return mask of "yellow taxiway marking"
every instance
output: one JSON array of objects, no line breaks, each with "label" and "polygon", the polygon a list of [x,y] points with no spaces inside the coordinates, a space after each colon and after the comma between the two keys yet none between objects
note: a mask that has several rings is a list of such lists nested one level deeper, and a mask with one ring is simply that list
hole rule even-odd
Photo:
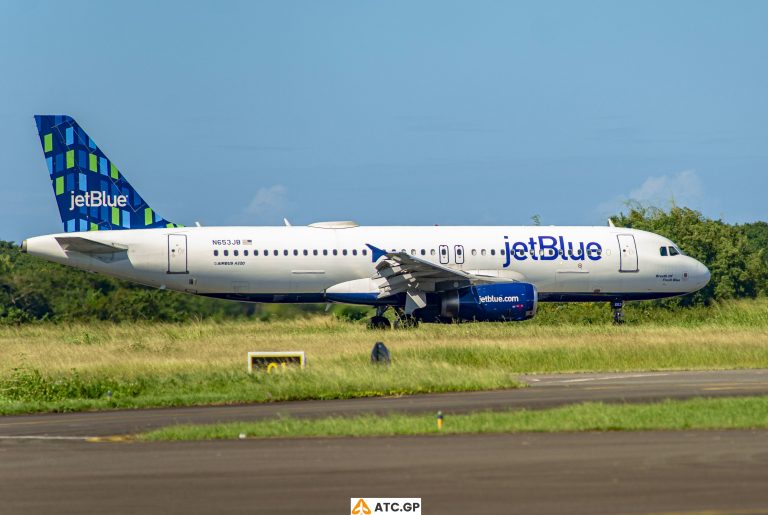
[{"label": "yellow taxiway marking", "polygon": [[120,443],[131,442],[136,439],[130,435],[112,435],[110,436],[94,437],[90,437],[86,439],[87,442],[92,443]]}]

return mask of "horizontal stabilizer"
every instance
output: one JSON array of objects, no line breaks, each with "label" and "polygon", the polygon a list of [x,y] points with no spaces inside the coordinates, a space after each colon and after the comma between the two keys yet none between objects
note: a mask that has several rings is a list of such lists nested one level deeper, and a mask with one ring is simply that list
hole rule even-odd
[{"label": "horizontal stabilizer", "polygon": [[118,252],[126,251],[128,247],[94,241],[83,237],[67,236],[64,236],[55,238],[64,251],[73,251],[89,255],[93,255],[110,254]]}]

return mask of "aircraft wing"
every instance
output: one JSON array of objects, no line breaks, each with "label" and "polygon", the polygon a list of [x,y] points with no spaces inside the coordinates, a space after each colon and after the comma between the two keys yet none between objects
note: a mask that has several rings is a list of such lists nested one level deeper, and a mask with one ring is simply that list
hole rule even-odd
[{"label": "aircraft wing", "polygon": [[379,284],[379,298],[409,291],[436,292],[455,289],[473,284],[483,284],[501,282],[514,282],[507,278],[479,275],[432,262],[405,252],[389,252],[367,244],[372,252],[372,258],[376,265],[377,275],[373,279],[383,279]]},{"label": "aircraft wing", "polygon": [[94,255],[112,254],[118,252],[126,251],[127,247],[111,244],[98,242],[87,238],[76,236],[61,236],[55,238],[64,251],[73,251],[88,255]]}]

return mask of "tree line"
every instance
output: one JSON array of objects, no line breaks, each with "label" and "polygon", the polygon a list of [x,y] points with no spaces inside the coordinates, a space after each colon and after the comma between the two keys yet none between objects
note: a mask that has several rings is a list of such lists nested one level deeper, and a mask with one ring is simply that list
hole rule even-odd
[{"label": "tree line", "polygon": [[[37,321],[74,321],[109,320],[118,322],[143,320],[176,322],[194,319],[231,319],[259,317],[263,318],[276,314],[291,316],[302,312],[321,311],[323,306],[285,306],[265,308],[259,305],[224,301],[154,289],[48,262],[20,252],[14,243],[0,241],[0,324],[16,324]],[[679,245],[684,252],[704,263],[712,273],[711,282],[696,294],[665,301],[666,305],[700,305],[723,299],[755,297],[768,294],[768,222],[734,225],[704,217],[700,212],[687,208],[674,206],[668,210],[631,204],[628,211],[612,218],[615,226],[646,230],[665,236]],[[350,312],[347,316],[356,318],[360,315]]]}]

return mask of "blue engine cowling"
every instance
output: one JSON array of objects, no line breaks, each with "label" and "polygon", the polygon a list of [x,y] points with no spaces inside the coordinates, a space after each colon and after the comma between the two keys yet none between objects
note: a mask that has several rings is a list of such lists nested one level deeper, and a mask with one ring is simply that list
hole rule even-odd
[{"label": "blue engine cowling", "polygon": [[537,309],[538,295],[535,286],[529,283],[516,282],[506,283],[470,286],[447,292],[441,293],[434,304],[414,313],[416,317],[426,321],[450,320],[471,321],[516,321],[529,319],[534,317]]}]

